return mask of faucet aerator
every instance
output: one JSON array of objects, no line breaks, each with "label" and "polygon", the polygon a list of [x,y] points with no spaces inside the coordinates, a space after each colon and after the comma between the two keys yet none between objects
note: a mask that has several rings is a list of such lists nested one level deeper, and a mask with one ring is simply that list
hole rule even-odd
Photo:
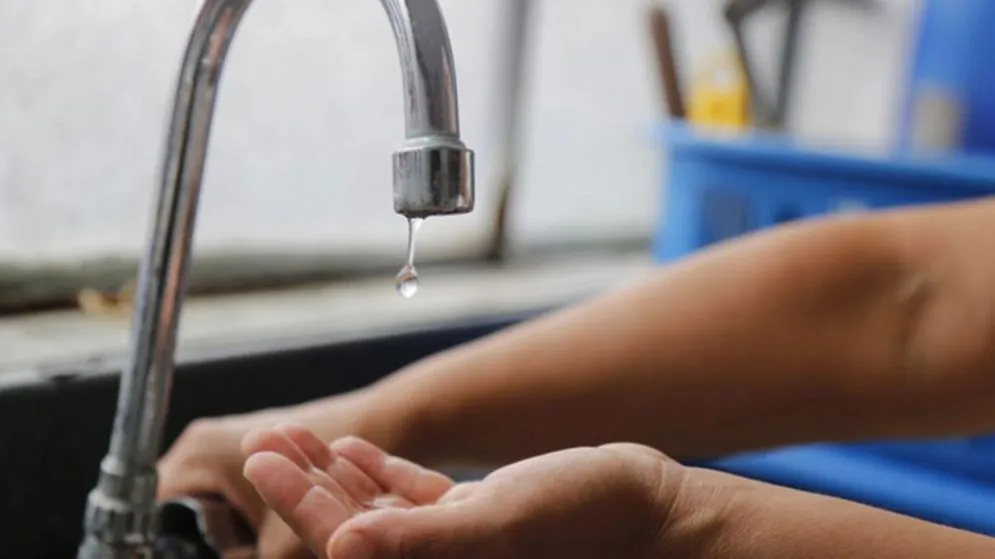
[{"label": "faucet aerator", "polygon": [[423,146],[414,146],[397,151],[394,155],[394,207],[396,212],[408,218],[422,218],[439,215],[450,215],[470,213],[474,207],[474,154],[457,140],[447,145]]}]

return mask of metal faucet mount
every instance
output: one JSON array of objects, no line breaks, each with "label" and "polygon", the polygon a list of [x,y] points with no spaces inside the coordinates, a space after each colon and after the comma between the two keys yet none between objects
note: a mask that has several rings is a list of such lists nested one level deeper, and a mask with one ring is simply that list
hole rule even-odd
[{"label": "metal faucet mount", "polygon": [[[159,185],[150,238],[140,266],[128,361],[123,371],[109,452],[101,463],[98,484],[88,497],[84,524],[85,534],[78,553],[80,559],[152,559],[157,536],[156,461],[161,450],[170,397],[178,323],[189,269],[195,221],[218,86],[228,48],[251,0],[205,0],[192,30],[182,62],[159,177]],[[436,0],[381,0],[394,34],[401,64],[406,136],[404,146],[393,155],[394,211],[409,218],[468,213],[474,209],[474,155],[460,140],[455,69],[447,27]]]}]

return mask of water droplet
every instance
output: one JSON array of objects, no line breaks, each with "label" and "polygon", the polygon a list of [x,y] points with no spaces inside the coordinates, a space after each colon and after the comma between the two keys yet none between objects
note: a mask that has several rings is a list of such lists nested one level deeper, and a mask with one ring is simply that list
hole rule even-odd
[{"label": "water droplet", "polygon": [[419,282],[417,271],[413,266],[405,265],[397,276],[396,281],[396,286],[398,294],[405,298],[411,298],[418,292]]},{"label": "water droplet", "polygon": [[423,218],[408,218],[408,234],[407,257],[406,263],[399,273],[396,278],[396,287],[398,292],[402,297],[409,298],[416,294],[419,286],[417,269],[414,264],[416,242],[418,232],[424,220]]}]

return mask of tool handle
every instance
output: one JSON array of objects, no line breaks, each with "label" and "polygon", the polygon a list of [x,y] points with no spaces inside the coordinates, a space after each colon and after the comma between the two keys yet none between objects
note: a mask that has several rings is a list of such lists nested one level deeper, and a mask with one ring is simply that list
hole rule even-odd
[{"label": "tool handle", "polygon": [[668,113],[672,118],[683,119],[686,114],[676,61],[672,28],[669,15],[661,5],[651,5],[649,9],[649,25],[655,51],[658,72],[664,92]]}]

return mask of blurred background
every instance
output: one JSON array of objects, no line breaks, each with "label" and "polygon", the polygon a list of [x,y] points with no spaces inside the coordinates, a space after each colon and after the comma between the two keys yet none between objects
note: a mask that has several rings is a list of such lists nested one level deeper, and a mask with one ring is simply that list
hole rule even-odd
[{"label": "blurred background", "polygon": [[[194,283],[256,283],[263,267],[272,281],[358,266],[401,265],[406,234],[405,222],[392,212],[389,157],[401,140],[400,82],[394,45],[378,2],[298,0],[292,3],[260,1],[249,12],[231,51],[219,98],[196,237]],[[0,279],[2,306],[71,304],[74,290],[88,286],[111,292],[129,279],[144,241],[164,131],[179,58],[199,2],[192,0],[132,4],[107,1],[54,0],[44,3],[0,2]],[[535,3],[531,14],[520,135],[521,164],[509,213],[509,239],[514,250],[599,243],[648,244],[661,214],[661,182],[668,160],[653,132],[665,116],[644,1],[551,0]],[[799,41],[789,131],[806,141],[863,150],[881,150],[894,140],[906,58],[918,5],[915,0],[879,0],[874,11],[855,9],[846,1],[809,1]],[[467,257],[485,243],[496,204],[503,112],[506,2],[442,0],[457,60],[464,139],[478,156],[478,211],[466,217],[431,220],[423,229],[418,255],[427,259]],[[682,79],[734,45],[720,0],[674,0],[667,2]],[[785,10],[762,10],[744,27],[760,80],[774,80],[784,32]]]},{"label": "blurred background", "polygon": [[[417,244],[423,287],[412,299],[399,298],[391,284],[405,257],[408,226],[393,210],[391,154],[404,140],[397,51],[378,1],[260,0],[249,10],[230,51],[217,102],[196,232],[189,301],[185,301],[167,441],[191,420],[308,400],[361,387],[416,359],[631,280],[723,240],[789,221],[848,211],[977,198],[995,191],[995,0],[438,0],[448,24],[456,61],[463,141],[477,153],[477,206],[472,215],[428,219]],[[0,420],[0,481],[0,518],[19,521],[0,543],[0,556],[67,557],[77,548],[82,506],[106,444],[129,334],[136,267],[147,240],[163,142],[181,57],[200,1],[50,0],[0,2]],[[716,467],[751,477],[837,496],[988,534],[995,534],[995,435],[953,440],[796,447],[720,460]]]}]

